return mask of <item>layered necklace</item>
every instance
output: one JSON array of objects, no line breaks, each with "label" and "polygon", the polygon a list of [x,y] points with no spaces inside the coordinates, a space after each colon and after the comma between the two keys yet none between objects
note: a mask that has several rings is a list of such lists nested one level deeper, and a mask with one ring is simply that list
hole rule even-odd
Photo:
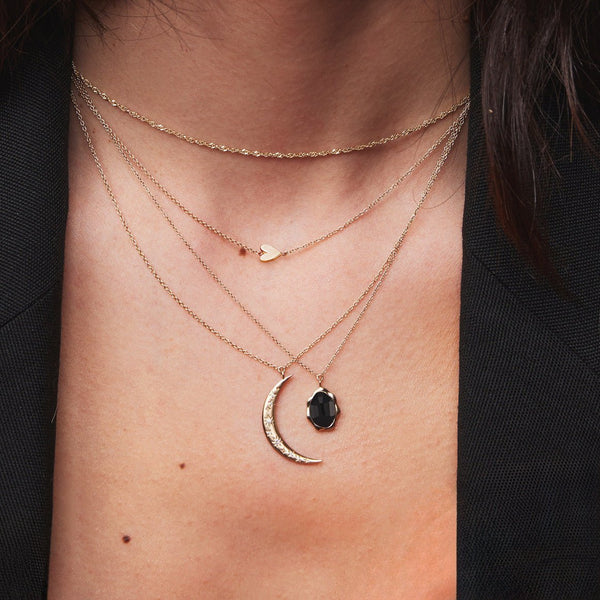
[{"label": "layered necklace", "polygon": [[[262,417],[263,430],[272,447],[281,455],[300,464],[314,464],[322,461],[296,452],[282,438],[275,421],[275,403],[282,387],[293,376],[286,373],[294,363],[305,370],[315,378],[318,386],[306,402],[306,417],[318,431],[334,428],[340,410],[335,395],[322,385],[325,375],[357,328],[388,275],[411,225],[430,192],[451,151],[468,115],[470,103],[468,96],[439,115],[416,126],[370,142],[336,149],[302,152],[276,152],[252,151],[198,139],[181,133],[136,112],[110,97],[87,79],[73,66],[73,89],[71,96],[76,115],[97,170],[119,220],[133,247],[153,277],[174,302],[198,324],[231,348],[260,364],[277,372],[279,380],[267,395],[263,404]],[[459,115],[426,152],[402,175],[358,213],[334,229],[294,248],[279,250],[269,244],[261,244],[259,251],[225,233],[191,211],[178,199],[148,170],[115,132],[95,105],[89,92],[93,93],[124,113],[154,128],[200,147],[258,158],[273,158],[286,159],[328,156],[364,150],[388,143],[432,125],[460,110]],[[372,210],[428,159],[441,145],[442,149],[428,181],[405,226],[382,265],[366,287],[349,307],[314,340],[298,352],[292,352],[252,312],[233,292],[186,238],[165,210],[149,184],[152,185],[187,216],[231,245],[257,255],[263,263],[310,248],[345,230]],[[244,347],[217,329],[192,309],[171,287],[150,261],[126,219],[99,158],[77,99],[77,94],[100,124],[121,157],[165,222],[174,232],[194,258],[243,314],[287,356],[287,362],[279,364]],[[314,370],[302,359],[340,325],[356,312],[354,319],[328,361],[320,370]]]}]

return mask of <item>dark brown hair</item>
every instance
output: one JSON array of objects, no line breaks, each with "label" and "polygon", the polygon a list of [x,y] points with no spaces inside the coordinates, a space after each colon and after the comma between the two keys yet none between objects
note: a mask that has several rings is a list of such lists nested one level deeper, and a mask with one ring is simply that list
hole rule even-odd
[{"label": "dark brown hair", "polygon": [[600,102],[600,2],[596,0],[475,0],[473,8],[478,43],[481,47],[482,66],[481,96],[492,192],[498,221],[515,246],[542,273],[556,280],[544,238],[542,219],[543,182],[554,167],[549,153],[550,135],[557,124],[548,113],[544,101],[552,94],[558,98],[580,140],[594,153],[599,134],[585,112],[586,102],[596,103]]},{"label": "dark brown hair", "polygon": [[[481,49],[481,96],[489,162],[490,183],[498,222],[516,247],[540,272],[552,278],[554,272],[544,238],[542,222],[541,187],[544,175],[553,168],[549,152],[549,132],[552,126],[544,109],[543,98],[550,92],[558,95],[565,106],[573,128],[584,141],[597,140],[597,134],[585,111],[586,98],[600,99],[600,2],[596,0],[473,0],[472,13],[475,38]],[[80,5],[99,23],[97,14],[92,7],[101,8],[101,0],[0,0],[0,66],[19,52],[33,26],[50,11],[59,11],[65,26],[70,29],[76,5]]]}]

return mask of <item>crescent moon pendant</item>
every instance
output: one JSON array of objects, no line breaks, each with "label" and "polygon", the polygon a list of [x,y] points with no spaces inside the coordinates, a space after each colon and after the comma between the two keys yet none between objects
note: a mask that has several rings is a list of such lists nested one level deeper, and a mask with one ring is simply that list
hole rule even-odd
[{"label": "crescent moon pendant", "polygon": [[314,464],[322,462],[321,459],[315,459],[304,456],[296,452],[285,443],[278,432],[274,416],[274,411],[275,403],[281,388],[291,376],[291,374],[278,382],[268,395],[263,406],[263,426],[266,436],[273,448],[283,456],[300,464]]}]

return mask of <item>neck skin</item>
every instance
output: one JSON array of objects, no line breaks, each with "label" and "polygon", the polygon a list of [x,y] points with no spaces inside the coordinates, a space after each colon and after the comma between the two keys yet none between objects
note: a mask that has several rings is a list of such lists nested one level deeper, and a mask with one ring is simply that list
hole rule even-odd
[{"label": "neck skin", "polygon": [[202,2],[178,0],[175,8],[144,0],[113,4],[101,18],[108,29],[103,41],[81,22],[74,56],[83,73],[119,100],[185,131],[212,141],[264,150],[301,151],[361,143],[415,124],[452,104],[468,92],[468,45],[467,0],[378,0],[374,1],[266,0],[259,3],[242,0]]}]

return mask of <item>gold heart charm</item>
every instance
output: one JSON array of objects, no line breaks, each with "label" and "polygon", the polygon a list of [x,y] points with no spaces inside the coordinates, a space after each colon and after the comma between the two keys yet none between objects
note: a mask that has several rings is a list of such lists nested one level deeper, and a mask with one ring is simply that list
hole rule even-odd
[{"label": "gold heart charm", "polygon": [[260,248],[261,249],[261,253],[259,257],[262,262],[269,262],[275,260],[283,254],[279,250],[267,244],[263,244]]}]

